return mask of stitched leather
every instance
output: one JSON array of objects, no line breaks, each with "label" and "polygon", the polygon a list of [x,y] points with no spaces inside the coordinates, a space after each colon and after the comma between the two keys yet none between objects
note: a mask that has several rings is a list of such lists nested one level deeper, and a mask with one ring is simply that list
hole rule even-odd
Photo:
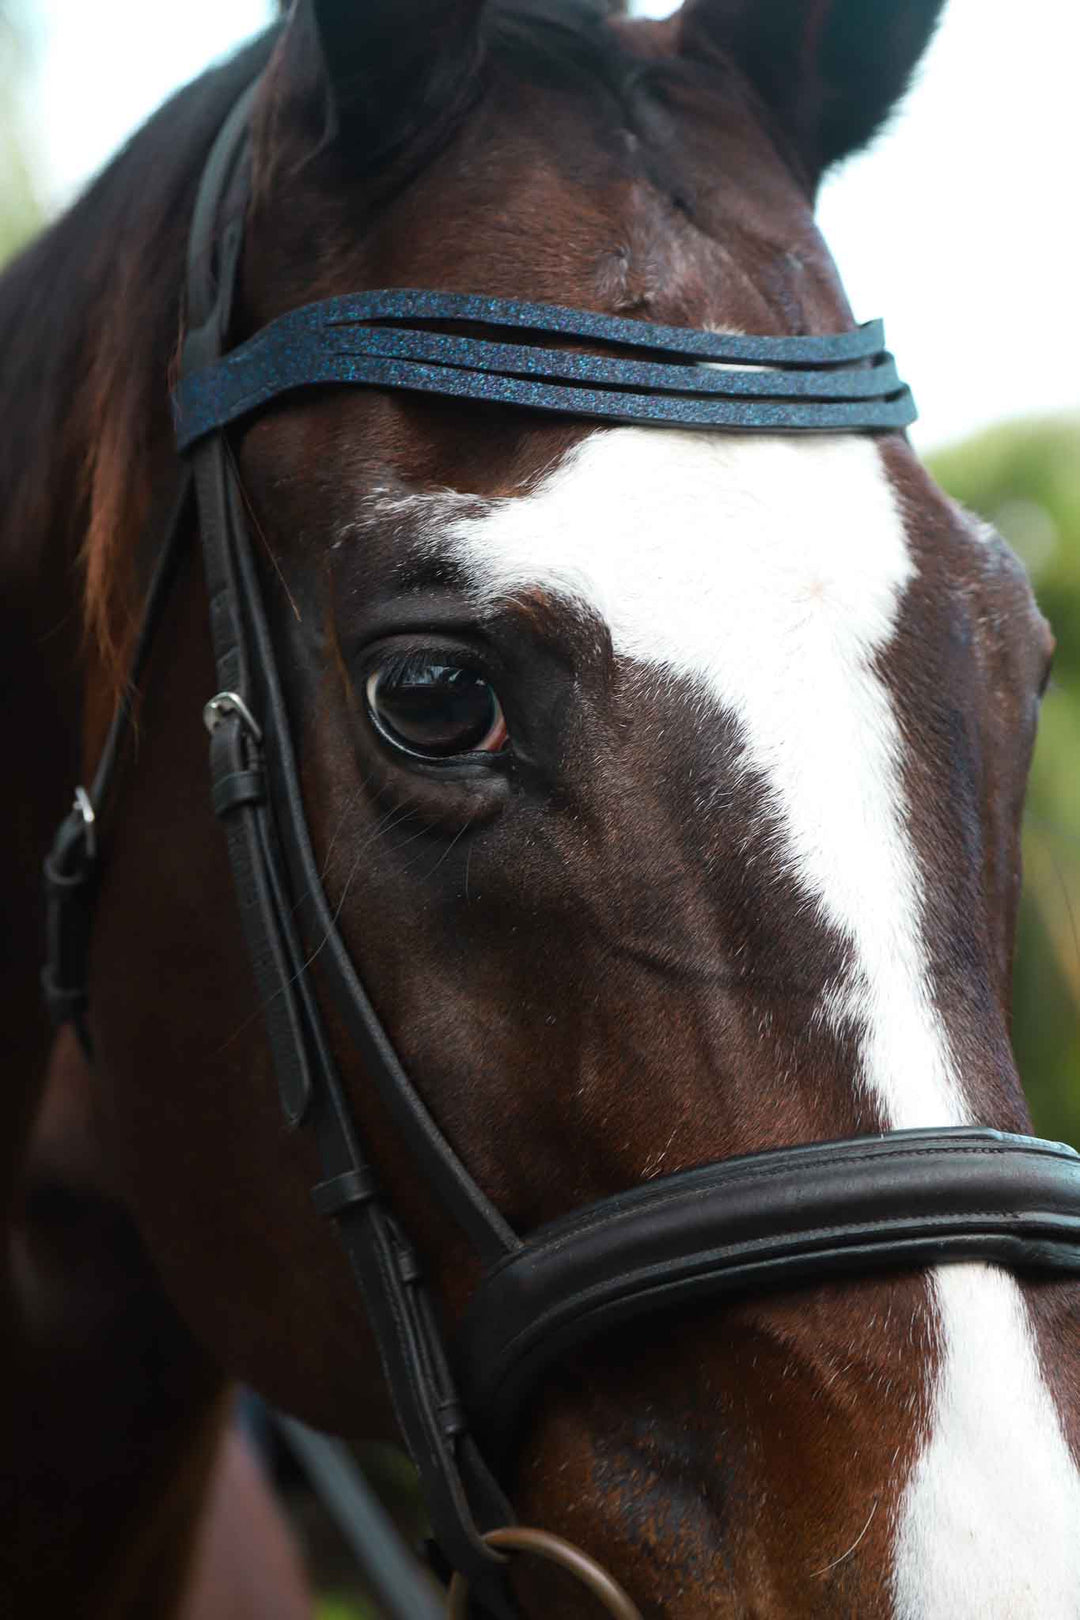
[{"label": "stitched leather", "polygon": [[531,1234],[522,1249],[488,1273],[469,1305],[456,1351],[467,1397],[494,1461],[506,1456],[523,1398],[558,1357],[617,1323],[661,1309],[844,1274],[972,1259],[1080,1275],[1080,1157],[1068,1146],[988,1130],[963,1128],[914,1131],[778,1149],[675,1174],[594,1204]]}]

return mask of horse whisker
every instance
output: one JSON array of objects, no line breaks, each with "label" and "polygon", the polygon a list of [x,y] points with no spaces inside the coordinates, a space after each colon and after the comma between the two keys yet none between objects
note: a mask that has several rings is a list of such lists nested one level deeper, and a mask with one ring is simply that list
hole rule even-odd
[{"label": "horse whisker", "polygon": [[866,1535],[875,1514],[879,1502],[876,1497],[864,1527],[849,1548],[837,1558],[820,1569],[813,1572],[810,1578],[818,1578],[836,1567],[852,1555]]}]

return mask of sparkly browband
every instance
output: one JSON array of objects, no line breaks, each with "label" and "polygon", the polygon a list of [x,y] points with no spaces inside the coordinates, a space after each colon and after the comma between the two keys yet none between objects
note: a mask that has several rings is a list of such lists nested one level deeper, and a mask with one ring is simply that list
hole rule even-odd
[{"label": "sparkly browband", "polygon": [[[754,433],[819,433],[904,428],[915,419],[915,403],[885,348],[881,321],[817,337],[748,337],[730,332],[707,332],[500,298],[393,288],[384,292],[356,293],[291,310],[213,365],[184,378],[172,399],[180,450],[294,390],[331,384],[402,389],[631,423],[670,424],[679,428],[733,428]],[[449,322],[516,329],[530,339],[515,344],[458,335],[414,322]],[[551,347],[541,340],[544,334],[648,352],[648,361]]]},{"label": "sparkly browband", "polygon": [[[432,291],[391,289],[329,299],[285,314],[214,364],[185,377],[172,396],[178,446],[184,451],[207,434],[244,418],[281,395],[304,388],[337,384],[411,390],[626,423],[766,432],[887,430],[907,427],[917,416],[910,390],[900,381],[878,320],[838,334],[776,337],[719,333],[658,325],[555,306]],[[546,336],[646,351],[648,360],[553,348],[542,340]],[[449,333],[427,324],[448,322],[516,330],[525,340],[513,343]]]}]

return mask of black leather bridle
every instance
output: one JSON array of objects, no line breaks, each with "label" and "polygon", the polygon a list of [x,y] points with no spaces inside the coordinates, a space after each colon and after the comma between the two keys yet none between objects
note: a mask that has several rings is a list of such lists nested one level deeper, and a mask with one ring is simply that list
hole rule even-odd
[{"label": "black leather bridle", "polygon": [[[225,429],[282,395],[321,384],[413,389],[612,421],[760,431],[854,431],[906,426],[914,412],[875,324],[840,334],[798,338],[739,337],[646,325],[591,313],[441,293],[392,290],[327,301],[287,315],[225,355],[247,200],[247,126],[254,85],[232,110],[208,158],[194,210],[188,250],[185,345],[175,411],[184,470],[145,612],[130,684],[136,688],[193,515],[201,537],[219,691],[207,705],[213,807],[222,824],[286,1120],[315,1131],[324,1170],[312,1200],[337,1226],[363,1296],[402,1433],[420,1474],[436,1541],[447,1564],[467,1576],[477,1603],[495,1618],[513,1614],[503,1556],[482,1537],[514,1516],[495,1474],[507,1466],[523,1399],[552,1362],[606,1328],[668,1307],[720,1300],[734,1293],[958,1260],[983,1260],[1042,1273],[1080,1275],[1080,1156],[1064,1145],[976,1128],[905,1131],[763,1152],[660,1178],[522,1236],[514,1232],[470,1175],[405,1073],[349,956],[322,884],[305,817],[282,683]],[[355,1125],[306,965],[308,941],[319,939],[321,970],[356,1051],[356,1071],[377,1088],[434,1199],[455,1219],[486,1269],[449,1355],[413,1249],[385,1202]],[[128,698],[119,707],[90,791],[81,789],[46,862],[49,940],[43,986],[53,1017],[85,1029],[87,967],[97,866],[95,823],[106,810],[131,712]]]}]

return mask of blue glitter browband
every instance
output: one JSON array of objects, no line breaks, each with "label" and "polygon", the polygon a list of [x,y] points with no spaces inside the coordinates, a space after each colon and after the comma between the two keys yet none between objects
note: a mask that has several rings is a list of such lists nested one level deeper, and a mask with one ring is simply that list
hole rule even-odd
[{"label": "blue glitter browband", "polygon": [[[235,423],[285,393],[316,386],[345,385],[403,389],[626,423],[766,432],[887,430],[907,427],[917,416],[911,393],[899,378],[878,320],[838,334],[776,337],[735,335],[664,326],[555,306],[422,290],[390,289],[330,299],[285,314],[215,364],[186,377],[172,395],[177,441],[181,452],[209,433]],[[647,360],[553,348],[541,340],[547,336],[645,351]],[[525,340],[513,343],[449,333],[427,324],[448,322],[512,329]]]}]

